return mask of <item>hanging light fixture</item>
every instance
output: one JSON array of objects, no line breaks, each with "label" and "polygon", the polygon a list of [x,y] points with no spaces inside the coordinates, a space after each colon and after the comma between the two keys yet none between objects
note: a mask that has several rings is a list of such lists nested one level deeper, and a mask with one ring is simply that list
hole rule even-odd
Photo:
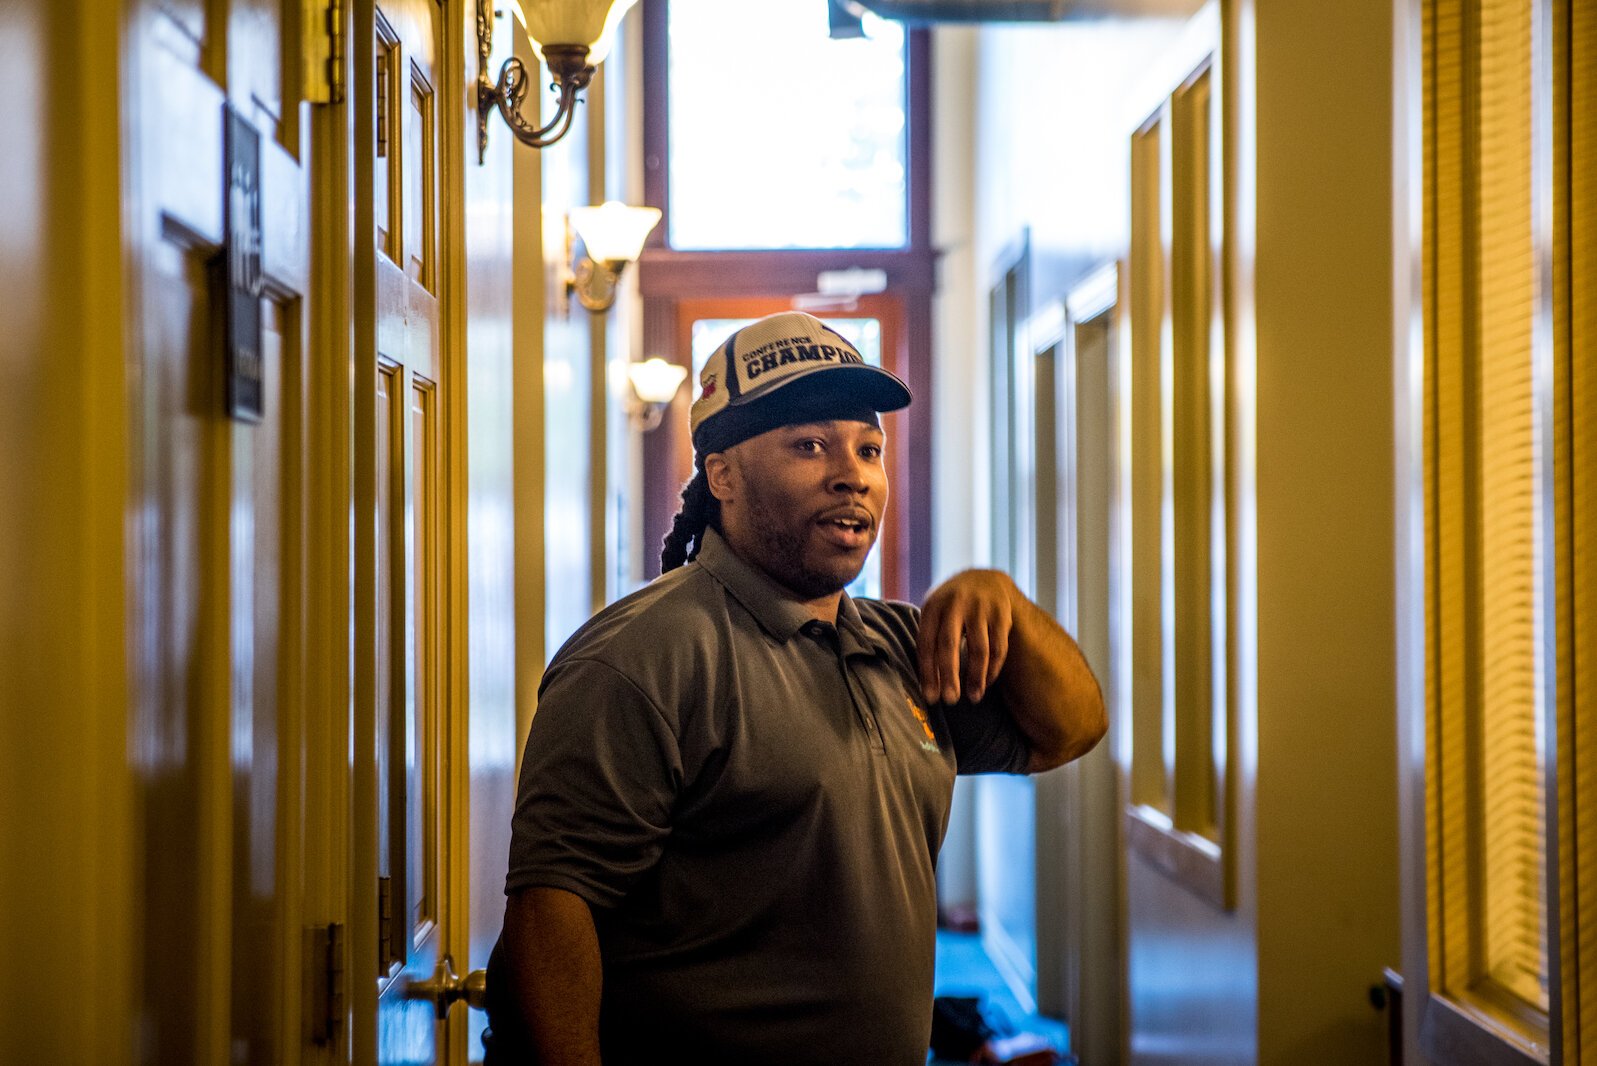
[{"label": "hanging light fixture", "polygon": [[656,357],[628,364],[627,375],[634,401],[628,405],[628,414],[633,424],[641,431],[649,431],[658,427],[666,410],[679,390],[688,373],[687,367]]},{"label": "hanging light fixture", "polygon": [[651,207],[634,207],[615,201],[607,201],[603,205],[574,208],[568,212],[567,261],[571,260],[572,232],[582,240],[585,254],[577,259],[567,278],[567,291],[576,295],[580,303],[591,312],[600,313],[612,306],[616,298],[618,281],[626,266],[638,258],[648,235],[661,218],[661,210]]},{"label": "hanging light fixture", "polygon": [[558,98],[557,109],[548,123],[541,126],[524,118],[520,110],[532,79],[520,58],[507,58],[495,82],[489,79],[488,66],[492,48],[493,22],[493,0],[478,0],[477,23],[479,62],[478,97],[479,135],[479,163],[485,157],[489,113],[497,109],[519,142],[540,149],[556,142],[569,130],[580,92],[588,86],[596,69],[610,51],[618,23],[637,0],[513,0],[536,55],[549,69]]}]

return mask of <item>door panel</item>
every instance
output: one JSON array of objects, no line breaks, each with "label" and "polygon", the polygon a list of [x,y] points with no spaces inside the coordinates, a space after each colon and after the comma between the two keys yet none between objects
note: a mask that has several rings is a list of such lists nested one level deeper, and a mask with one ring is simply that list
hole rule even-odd
[{"label": "door panel", "polygon": [[435,174],[436,156],[432,148],[436,143],[434,101],[434,92],[431,82],[421,67],[413,61],[408,68],[409,79],[405,94],[404,127],[402,154],[405,186],[404,195],[404,230],[405,264],[407,275],[429,293],[435,291],[436,229]]},{"label": "door panel", "polygon": [[440,814],[439,645],[437,589],[439,573],[436,438],[436,386],[417,377],[411,391],[410,436],[414,449],[410,467],[409,573],[411,580],[411,630],[409,642],[411,694],[406,722],[406,758],[405,762],[407,851],[406,912],[411,945],[423,944],[436,924],[438,916]]},{"label": "door panel", "polygon": [[442,665],[446,595],[442,461],[445,434],[438,259],[440,240],[440,147],[434,47],[441,28],[434,0],[393,0],[374,7],[369,35],[371,109],[373,136],[356,150],[370,152],[370,187],[356,190],[370,212],[372,243],[362,254],[370,279],[371,306],[355,308],[355,322],[371,332],[358,343],[357,360],[371,359],[368,432],[357,429],[357,447],[369,451],[371,536],[357,542],[357,572],[369,581],[370,621],[357,620],[356,642],[371,663],[369,696],[357,699],[357,743],[370,763],[357,767],[357,781],[370,779],[374,801],[353,845],[373,850],[375,882],[355,885],[369,907],[375,902],[378,936],[375,966],[362,971],[376,978],[375,1059],[382,1063],[435,1063],[446,1035],[430,1000],[410,998],[411,985],[431,978],[442,954],[446,908],[440,885],[441,857],[447,850],[441,774],[448,761],[441,746],[447,720]]},{"label": "door panel", "polygon": [[281,721],[280,675],[285,664],[279,654],[281,590],[274,579],[283,541],[281,497],[283,426],[281,411],[282,336],[275,329],[283,315],[277,304],[265,302],[263,402],[267,418],[258,426],[236,431],[233,468],[232,586],[233,590],[233,844],[232,1045],[249,1047],[252,1061],[275,1062],[284,1058],[277,1041],[286,1006],[276,973],[258,962],[282,955],[279,834],[285,827],[279,811]]},{"label": "door panel", "polygon": [[[142,915],[137,1060],[299,1063],[315,1056],[302,1021],[302,926],[306,918],[301,759],[304,749],[304,378],[308,184],[297,103],[286,111],[281,71],[298,68],[296,57],[284,55],[279,4],[149,4],[129,20],[128,156],[133,270],[133,451],[131,638],[136,663],[129,733],[136,774],[140,872],[134,888]],[[256,423],[226,417],[223,314],[224,99],[260,132],[259,196],[263,242],[259,245],[263,417]]]}]

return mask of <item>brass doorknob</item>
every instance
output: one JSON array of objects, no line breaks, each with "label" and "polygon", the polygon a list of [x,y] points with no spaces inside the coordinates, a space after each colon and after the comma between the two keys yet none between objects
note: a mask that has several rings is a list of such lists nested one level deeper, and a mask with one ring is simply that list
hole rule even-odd
[{"label": "brass doorknob", "polygon": [[471,1008],[486,1009],[486,971],[482,969],[472,970],[463,978],[455,975],[451,955],[441,956],[432,976],[425,980],[410,983],[405,992],[406,998],[431,1000],[435,1005],[438,1019],[442,1020],[447,1016],[450,1006],[457,1000],[464,1000]]}]

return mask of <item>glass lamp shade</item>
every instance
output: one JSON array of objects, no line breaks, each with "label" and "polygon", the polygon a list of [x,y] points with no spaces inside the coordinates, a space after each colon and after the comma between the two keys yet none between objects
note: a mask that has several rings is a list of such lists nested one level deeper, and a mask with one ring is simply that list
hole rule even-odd
[{"label": "glass lamp shade", "polygon": [[603,205],[570,209],[570,223],[584,242],[588,257],[597,262],[631,262],[637,259],[648,235],[661,218],[660,210],[650,207],[632,207],[616,201],[607,201]]},{"label": "glass lamp shade", "polygon": [[639,400],[647,404],[666,404],[672,400],[687,375],[687,368],[658,357],[652,357],[644,361],[630,364],[627,368],[628,377]]},{"label": "glass lamp shade", "polygon": [[587,66],[597,67],[607,56],[612,46],[616,29],[623,17],[638,0],[522,0],[526,29],[538,58],[542,61],[544,45],[584,45],[588,46]]}]

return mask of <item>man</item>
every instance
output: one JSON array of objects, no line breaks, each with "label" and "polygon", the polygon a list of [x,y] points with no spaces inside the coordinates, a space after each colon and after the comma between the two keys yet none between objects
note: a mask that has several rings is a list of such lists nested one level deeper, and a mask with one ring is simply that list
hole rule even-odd
[{"label": "man", "polygon": [[867,365],[847,341],[812,316],[783,312],[739,329],[708,360],[691,417],[697,469],[664,550],[660,580],[598,613],[560,650],[545,675],[524,758],[514,822],[496,1034],[528,1038],[543,1066],[654,1063],[923,1065],[930,1031],[935,935],[935,857],[943,838],[955,772],[1041,772],[1087,752],[1106,730],[1100,690],[1071,638],[1000,573],[968,570],[935,589],[922,608],[846,596],[881,528],[888,490],[878,413],[907,406],[911,395],[895,376]]}]

